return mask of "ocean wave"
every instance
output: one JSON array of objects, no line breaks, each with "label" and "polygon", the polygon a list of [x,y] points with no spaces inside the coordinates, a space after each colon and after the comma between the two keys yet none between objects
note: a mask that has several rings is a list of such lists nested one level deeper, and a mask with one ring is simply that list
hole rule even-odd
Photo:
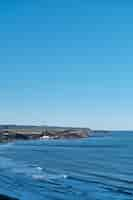
[{"label": "ocean wave", "polygon": [[40,180],[44,181],[42,180],[46,181],[51,180],[64,179],[68,178],[68,176],[64,174],[56,175],[47,174],[43,175],[45,174],[41,175],[35,174],[36,175],[32,175],[32,178],[36,180]]}]

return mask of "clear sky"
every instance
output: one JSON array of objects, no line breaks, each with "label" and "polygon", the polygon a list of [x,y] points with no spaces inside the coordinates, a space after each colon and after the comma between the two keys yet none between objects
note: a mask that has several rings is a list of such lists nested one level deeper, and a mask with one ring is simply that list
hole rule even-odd
[{"label": "clear sky", "polygon": [[133,3],[129,0],[70,0],[10,0],[0,1],[0,123],[31,124],[41,124],[73,126],[84,126],[99,129],[133,129]]}]

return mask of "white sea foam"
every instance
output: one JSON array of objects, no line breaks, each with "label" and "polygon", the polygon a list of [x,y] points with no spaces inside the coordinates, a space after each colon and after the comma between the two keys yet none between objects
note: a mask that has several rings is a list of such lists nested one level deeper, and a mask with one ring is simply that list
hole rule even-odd
[{"label": "white sea foam", "polygon": [[36,168],[38,171],[42,171],[44,169],[40,167],[36,167]]},{"label": "white sea foam", "polygon": [[32,175],[32,178],[36,180],[45,180],[43,181],[51,180],[64,179],[66,179],[68,176],[64,174],[56,175],[44,174],[40,175],[38,174],[34,174],[36,175]]},{"label": "white sea foam", "polygon": [[42,172],[43,168],[39,167],[33,167],[22,165],[24,166],[17,166],[17,168],[13,168],[12,171],[15,173],[19,174],[23,174],[27,176],[31,176],[35,174],[39,174],[38,175],[42,174]]},{"label": "white sea foam", "polygon": [[4,157],[3,159],[1,156],[1,164],[0,168],[3,169],[10,171],[9,170],[15,174],[17,174],[21,176],[29,177],[35,180],[47,181],[51,180],[66,179],[68,176],[65,174],[51,174],[44,171],[42,167],[38,166],[29,166],[24,163],[20,162],[14,162],[14,160],[10,159]]},{"label": "white sea foam", "polygon": [[47,136],[43,136],[39,139],[43,139],[41,140],[45,139],[49,139],[51,137]]}]

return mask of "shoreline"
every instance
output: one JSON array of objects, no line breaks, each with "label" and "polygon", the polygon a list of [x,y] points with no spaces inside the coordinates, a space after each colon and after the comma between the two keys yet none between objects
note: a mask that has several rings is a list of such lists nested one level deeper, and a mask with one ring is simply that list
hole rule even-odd
[{"label": "shoreline", "polygon": [[43,129],[39,127],[38,128],[24,129],[26,128],[21,129],[17,128],[13,129],[10,129],[10,126],[9,128],[3,129],[0,130],[0,143],[4,143],[9,142],[20,140],[35,140],[39,139],[43,140],[48,139],[76,139],[85,138],[89,137],[90,129],[82,128],[70,128],[72,129],[64,128],[45,128]]},{"label": "shoreline", "polygon": [[8,125],[0,125],[0,143],[4,143],[21,140],[36,140],[41,139],[39,140],[54,139],[52,140],[66,139],[70,140],[71,139],[78,139],[92,137],[98,135],[110,133],[110,131],[102,130],[92,130],[89,128],[83,128],[65,127],[54,127],[46,126],[48,127],[36,126],[26,126]]}]

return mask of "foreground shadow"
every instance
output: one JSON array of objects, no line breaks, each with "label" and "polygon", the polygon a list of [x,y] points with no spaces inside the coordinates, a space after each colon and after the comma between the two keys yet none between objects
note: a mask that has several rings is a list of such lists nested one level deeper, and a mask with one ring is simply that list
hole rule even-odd
[{"label": "foreground shadow", "polygon": [[19,200],[19,199],[7,196],[8,195],[4,195],[0,194],[0,200]]}]

